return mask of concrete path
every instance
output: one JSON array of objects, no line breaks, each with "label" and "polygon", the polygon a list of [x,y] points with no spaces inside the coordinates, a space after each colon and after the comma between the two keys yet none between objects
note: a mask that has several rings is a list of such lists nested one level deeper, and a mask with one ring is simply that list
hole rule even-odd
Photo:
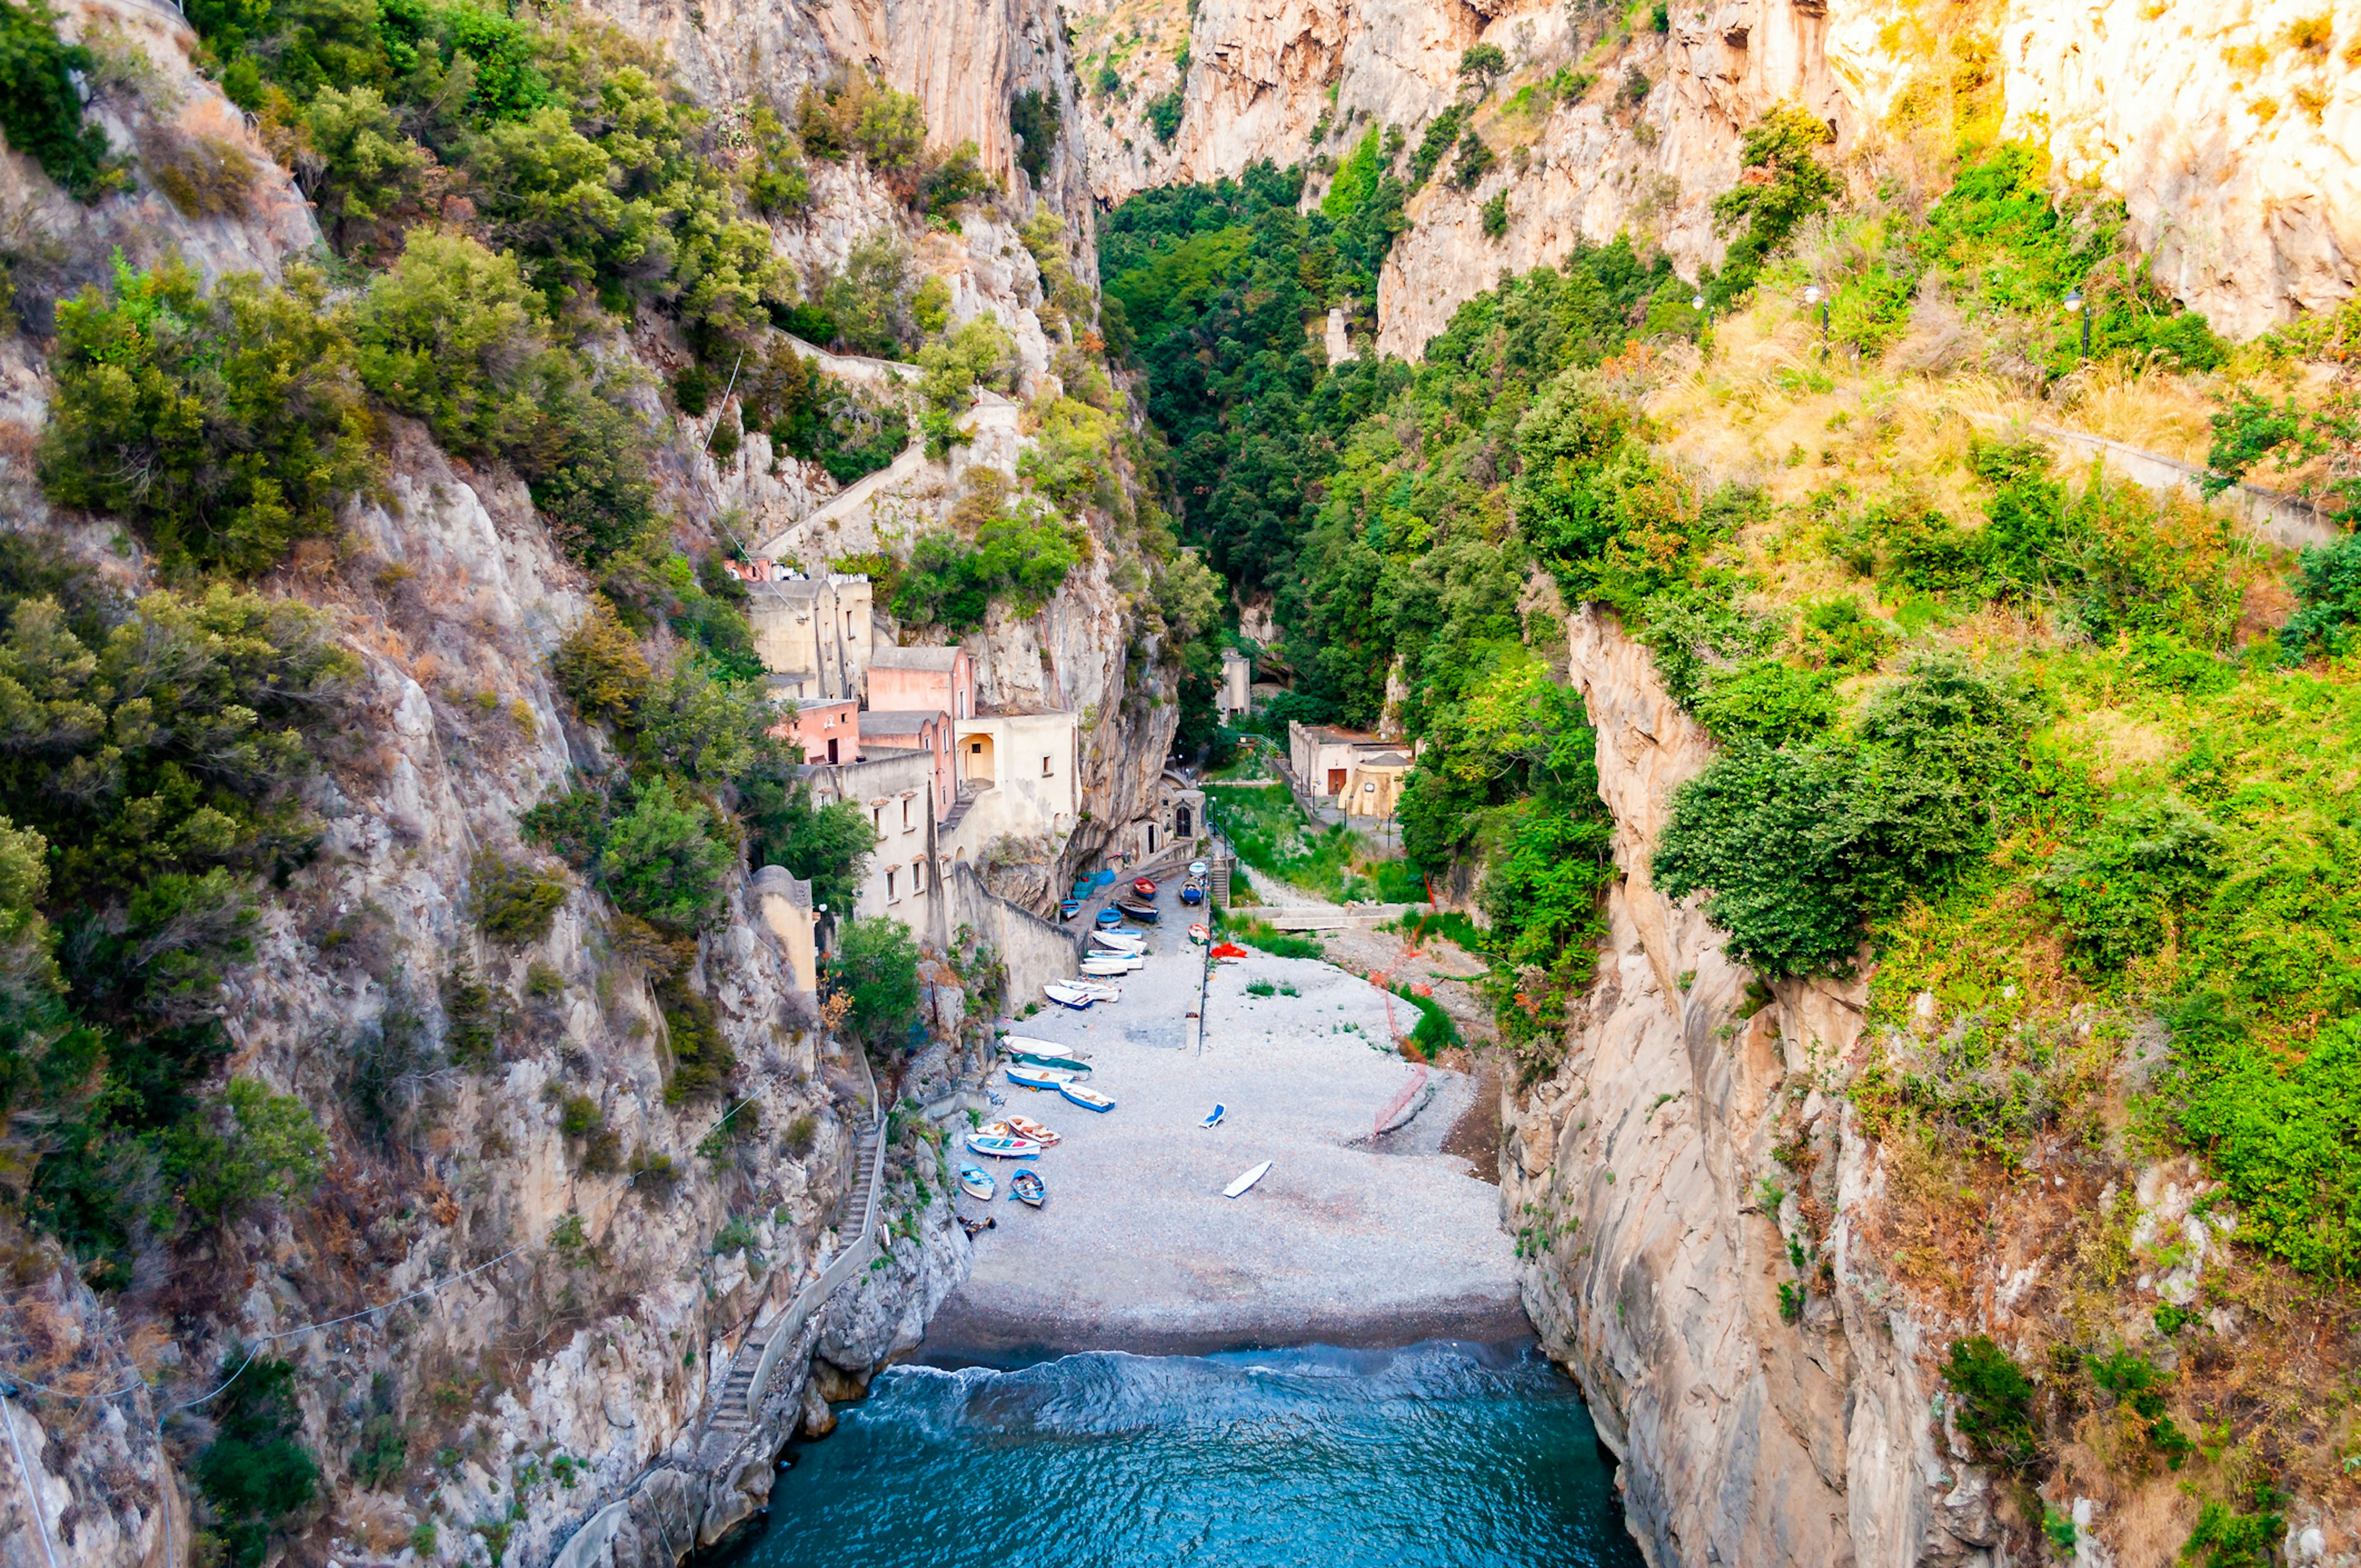
[{"label": "concrete path", "polygon": [[[1053,1008],[1016,1025],[1093,1063],[1093,1085],[1119,1102],[1104,1116],[996,1080],[1006,1108],[1053,1126],[1066,1140],[1034,1164],[1049,1187],[1049,1207],[1037,1212],[1006,1200],[1007,1164],[977,1160],[998,1178],[1003,1196],[987,1206],[961,1197],[962,1213],[996,1215],[999,1226],[977,1237],[975,1269],[930,1325],[927,1354],[948,1359],[1111,1348],[1159,1354],[1308,1343],[1391,1345],[1442,1336],[1501,1341],[1527,1333],[1495,1187],[1475,1178],[1468,1160],[1439,1152],[1454,1123],[1473,1104],[1474,1085],[1462,1074],[1436,1071],[1437,1096],[1411,1124],[1372,1146],[1374,1119],[1414,1071],[1389,1048],[1384,993],[1327,963],[1252,955],[1213,975],[1202,1052],[1192,1044],[1201,967],[1182,923],[1157,929],[1149,966],[1124,980],[1124,998],[1079,1014]],[[1220,1196],[1232,1179],[1266,1158],[1273,1168],[1254,1190],[1235,1201]],[[1197,1124],[1217,1100],[1229,1107],[1224,1124],[1208,1133]],[[1298,992],[1256,998],[1246,988],[1257,980]],[[1402,1028],[1414,1022],[1397,999]]]}]

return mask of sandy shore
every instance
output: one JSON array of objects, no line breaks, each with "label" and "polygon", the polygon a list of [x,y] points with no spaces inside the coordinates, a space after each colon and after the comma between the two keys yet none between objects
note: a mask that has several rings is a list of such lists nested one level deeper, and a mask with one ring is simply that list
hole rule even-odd
[{"label": "sandy shore", "polygon": [[[1115,1349],[1159,1354],[1313,1343],[1381,1347],[1446,1336],[1497,1343],[1529,1333],[1498,1212],[1499,1191],[1443,1146],[1476,1089],[1463,1074],[1435,1071],[1436,1097],[1409,1128],[1373,1142],[1373,1121],[1414,1071],[1389,1048],[1385,995],[1327,963],[1261,955],[1217,969],[1210,986],[1202,1050],[1189,1014],[1198,1009],[1200,968],[1180,923],[1155,931],[1148,967],[1123,980],[1124,998],[1079,1014],[1052,1007],[1016,1026],[1092,1061],[1092,1085],[1119,1102],[1104,1116],[997,1080],[1007,1108],[1055,1127],[1065,1141],[1035,1163],[1049,1191],[1040,1212],[1006,1200],[1007,1164],[954,1154],[993,1171],[1002,1195],[988,1205],[961,1197],[962,1213],[997,1216],[998,1227],[977,1237],[975,1270],[931,1322],[926,1352],[930,1359]],[[1220,1195],[1234,1177],[1266,1158],[1273,1168],[1255,1190],[1234,1201]],[[1202,1131],[1198,1122],[1217,1101],[1229,1108],[1222,1127]],[[1257,997],[1246,990],[1256,981],[1297,992]],[[1401,1027],[1415,1021],[1396,999]]]}]

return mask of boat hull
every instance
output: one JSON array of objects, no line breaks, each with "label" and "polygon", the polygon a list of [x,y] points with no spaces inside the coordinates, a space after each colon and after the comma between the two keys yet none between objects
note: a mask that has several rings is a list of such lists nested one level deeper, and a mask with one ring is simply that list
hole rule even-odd
[{"label": "boat hull", "polygon": [[1268,1173],[1272,1162],[1266,1160],[1247,1170],[1224,1190],[1224,1198],[1236,1199],[1251,1189]]},{"label": "boat hull", "polygon": [[1005,1069],[1006,1078],[1012,1084],[1036,1091],[1052,1091],[1073,1080],[1067,1071],[1019,1064],[1012,1064]]},{"label": "boat hull", "polygon": [[1011,1181],[1011,1196],[1027,1206],[1038,1210],[1044,1206],[1046,1200],[1046,1186],[1037,1174],[1028,1170],[1017,1172]]},{"label": "boat hull", "polygon": [[1160,913],[1155,906],[1120,900],[1115,906],[1122,918],[1127,918],[1146,924],[1157,924],[1160,918]]},{"label": "boat hull", "polygon": [[1115,1102],[1110,1097],[1070,1081],[1058,1084],[1058,1092],[1070,1102],[1094,1113],[1104,1113],[1115,1108]]},{"label": "boat hull", "polygon": [[1042,1151],[1042,1146],[1028,1140],[1010,1137],[988,1137],[971,1134],[966,1140],[966,1146],[972,1153],[995,1159],[1035,1159]]}]

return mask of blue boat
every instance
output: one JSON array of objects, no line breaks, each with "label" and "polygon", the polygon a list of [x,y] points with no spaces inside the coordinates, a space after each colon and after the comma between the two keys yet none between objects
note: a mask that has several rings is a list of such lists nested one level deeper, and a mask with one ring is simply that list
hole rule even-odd
[{"label": "blue boat", "polygon": [[1011,1197],[1034,1209],[1041,1209],[1046,1200],[1046,1186],[1038,1172],[1028,1169],[1020,1169],[1013,1175],[1010,1181]]},{"label": "blue boat", "polygon": [[1070,898],[1060,902],[1060,910],[1061,919],[1070,921],[1079,914],[1082,907],[1081,900]]},{"label": "blue boat", "polygon": [[1072,1104],[1100,1113],[1110,1112],[1115,1107],[1116,1102],[1106,1094],[1082,1086],[1070,1080],[1063,1080],[1055,1086],[1060,1095]]},{"label": "blue boat", "polygon": [[1205,892],[1202,886],[1194,881],[1191,881],[1183,885],[1179,895],[1182,904],[1192,906],[1200,905],[1204,901]]},{"label": "blue boat", "polygon": [[1071,1075],[1066,1070],[1037,1067],[1028,1064],[1012,1063],[1004,1069],[1008,1080],[1017,1086],[1038,1091],[1056,1090],[1071,1080]]},{"label": "blue boat", "polygon": [[981,1168],[969,1164],[961,1166],[959,1172],[959,1184],[961,1190],[978,1200],[988,1201],[994,1197],[996,1190],[994,1179]]},{"label": "blue boat", "polygon": [[1111,929],[1121,924],[1123,917],[1122,913],[1115,907],[1109,906],[1101,909],[1095,917],[1095,926],[1101,929]]}]

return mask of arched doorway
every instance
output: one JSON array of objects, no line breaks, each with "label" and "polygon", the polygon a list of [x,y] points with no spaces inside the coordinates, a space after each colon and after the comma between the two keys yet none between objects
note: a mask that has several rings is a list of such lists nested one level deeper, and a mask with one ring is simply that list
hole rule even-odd
[{"label": "arched doorway", "polygon": [[961,774],[962,778],[990,783],[996,779],[994,742],[988,735],[973,734],[961,740]]},{"label": "arched doorway", "polygon": [[1186,838],[1192,836],[1192,822],[1191,807],[1185,804],[1176,806],[1175,832],[1178,837]]}]

